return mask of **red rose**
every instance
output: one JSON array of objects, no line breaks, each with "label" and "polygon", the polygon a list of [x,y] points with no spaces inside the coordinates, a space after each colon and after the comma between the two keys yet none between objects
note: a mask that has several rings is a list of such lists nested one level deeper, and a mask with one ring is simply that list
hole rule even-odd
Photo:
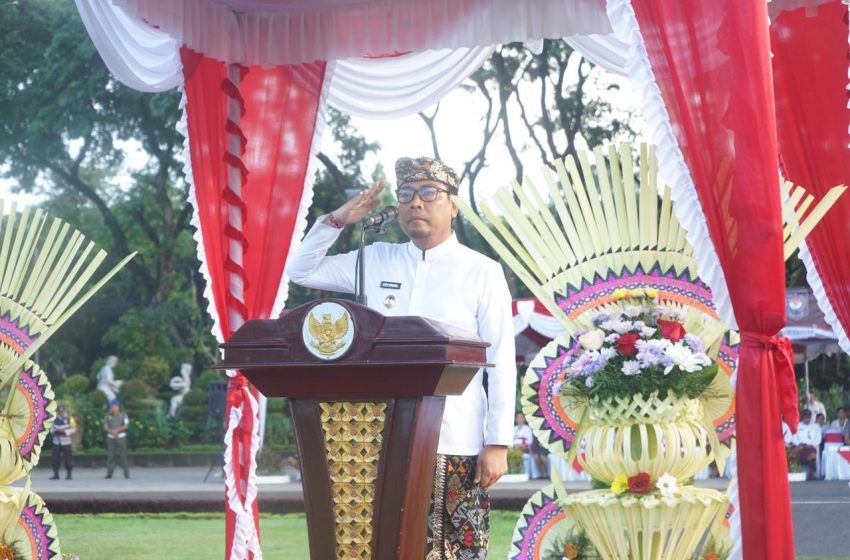
[{"label": "red rose", "polygon": [[651,478],[649,474],[645,472],[640,472],[637,474],[628,478],[628,487],[630,492],[637,494],[646,494],[650,492],[652,488]]},{"label": "red rose", "polygon": [[620,355],[627,357],[632,357],[637,353],[636,342],[640,339],[637,333],[629,333],[628,334],[624,334],[619,337],[616,344],[616,348]]},{"label": "red rose", "polygon": [[682,324],[678,322],[659,319],[657,321],[660,331],[662,337],[676,343],[683,338],[686,332]]}]

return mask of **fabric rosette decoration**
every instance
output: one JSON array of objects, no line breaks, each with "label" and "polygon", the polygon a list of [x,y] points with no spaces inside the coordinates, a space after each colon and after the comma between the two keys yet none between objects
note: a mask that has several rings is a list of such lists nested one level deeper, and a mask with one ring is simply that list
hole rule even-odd
[{"label": "fabric rosette decoration", "polygon": [[572,345],[561,365],[565,378],[561,390],[565,396],[601,399],[656,394],[664,396],[671,392],[678,397],[694,399],[699,397],[715,378],[718,367],[706,353],[700,337],[685,330],[678,310],[665,307],[658,299],[658,291],[651,289],[620,289],[612,294],[618,303],[592,317],[593,329],[576,333]]}]

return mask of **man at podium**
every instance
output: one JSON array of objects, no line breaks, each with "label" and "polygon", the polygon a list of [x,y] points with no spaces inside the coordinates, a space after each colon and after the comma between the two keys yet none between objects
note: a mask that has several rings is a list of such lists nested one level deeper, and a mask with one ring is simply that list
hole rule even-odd
[{"label": "man at podium", "polygon": [[[461,396],[447,396],[442,421],[429,520],[426,559],[435,560],[449,559],[485,560],[489,533],[489,489],[507,470],[507,448],[512,444],[516,378],[515,355],[510,293],[500,264],[459,243],[451,227],[459,209],[451,197],[458,194],[458,176],[442,161],[426,158],[400,158],[395,164],[399,225],[411,240],[407,243],[374,243],[365,248],[366,276],[363,289],[370,307],[388,316],[415,315],[447,323],[474,333],[491,344],[487,351],[487,361],[496,367],[486,368],[487,390],[485,395],[484,370],[480,370]],[[307,288],[355,293],[357,251],[331,256],[326,254],[346,226],[360,222],[378,203],[378,196],[386,185],[379,181],[336,210],[317,219],[286,269],[292,281]]]}]

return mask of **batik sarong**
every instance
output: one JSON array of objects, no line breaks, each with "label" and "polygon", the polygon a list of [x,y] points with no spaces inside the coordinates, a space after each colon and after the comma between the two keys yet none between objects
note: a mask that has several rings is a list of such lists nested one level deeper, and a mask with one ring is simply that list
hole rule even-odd
[{"label": "batik sarong", "polygon": [[489,535],[489,492],[474,482],[477,456],[455,456],[437,455],[434,482],[429,513],[426,560],[486,560]]}]

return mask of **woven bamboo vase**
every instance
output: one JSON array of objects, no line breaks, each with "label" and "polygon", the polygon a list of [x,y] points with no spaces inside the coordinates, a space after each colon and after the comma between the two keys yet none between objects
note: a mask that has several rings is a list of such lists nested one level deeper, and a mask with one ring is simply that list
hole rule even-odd
[{"label": "woven bamboo vase", "polygon": [[640,472],[648,473],[654,484],[664,473],[675,477],[679,485],[677,494],[661,498],[654,492],[644,495],[627,494],[617,495],[610,490],[595,490],[567,496],[561,503],[569,515],[583,529],[604,558],[622,560],[668,560],[691,558],[713,521],[726,509],[726,496],[720,492],[681,485],[707,466],[712,460],[707,429],[701,422],[700,401],[672,395],[653,395],[590,401],[584,418],[578,428],[575,441],[579,444],[578,460],[594,479],[609,486],[620,475],[632,476]]}]

